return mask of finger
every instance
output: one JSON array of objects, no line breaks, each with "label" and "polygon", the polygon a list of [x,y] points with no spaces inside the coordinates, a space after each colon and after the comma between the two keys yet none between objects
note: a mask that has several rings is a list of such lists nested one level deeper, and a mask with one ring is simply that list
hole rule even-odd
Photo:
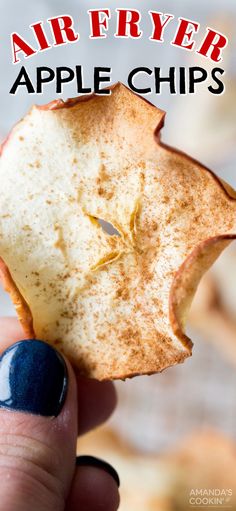
[{"label": "finger", "polygon": [[[78,404],[80,412],[79,421],[79,434],[82,434],[106,421],[112,413],[117,403],[117,397],[114,385],[110,382],[101,382],[81,377],[76,373],[77,384],[78,388]],[[1,352],[14,342],[24,338],[24,334],[21,326],[17,318],[2,318],[0,320],[0,350]]]},{"label": "finger", "polygon": [[17,341],[25,338],[25,335],[22,327],[20,323],[17,318],[13,317],[0,317],[0,352],[3,352],[9,346],[15,342]]},{"label": "finger", "polygon": [[74,455],[76,447],[77,429],[77,406],[76,383],[72,369],[53,348],[41,341],[33,340],[19,342],[14,344],[3,353],[0,363],[0,470],[1,492],[0,510],[29,511],[51,511],[55,509],[62,511],[70,488],[74,472]]},{"label": "finger", "polygon": [[78,375],[76,375],[78,389],[78,393],[79,419],[79,434],[82,434],[99,425],[106,421],[109,418],[117,404],[117,396],[115,388],[112,382],[100,382],[95,380],[84,378]]},{"label": "finger", "polygon": [[119,485],[119,478],[115,470],[110,465],[103,461],[89,456],[82,456],[77,458],[77,466],[72,485],[69,498],[67,502],[66,511],[77,511],[81,510],[92,511],[116,511],[119,506],[119,493],[118,489]]}]

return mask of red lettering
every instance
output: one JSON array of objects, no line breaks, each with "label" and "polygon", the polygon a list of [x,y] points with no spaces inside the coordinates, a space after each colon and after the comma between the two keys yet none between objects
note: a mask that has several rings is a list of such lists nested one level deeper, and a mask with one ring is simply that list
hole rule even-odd
[{"label": "red lettering", "polygon": [[[155,40],[163,42],[164,40],[162,36],[163,34],[164,29],[171,19],[175,18],[174,17],[173,15],[166,14],[153,11],[148,11],[151,16],[154,28],[152,36],[150,38],[151,40]],[[164,21],[163,19],[164,16]]]},{"label": "red lettering", "polygon": [[[193,33],[198,31],[199,27],[199,23],[191,21],[181,18],[179,18],[179,26],[176,33],[175,38],[172,42],[171,44],[178,46],[179,46],[185,49],[192,50],[195,44],[195,42],[191,40]],[[192,26],[193,27],[192,29],[188,31],[188,28]]]},{"label": "red lettering", "polygon": [[17,56],[17,55],[21,50],[24,54],[25,59],[26,58],[31,56],[38,52],[32,48],[23,38],[16,33],[13,33],[11,36],[12,47],[13,53],[13,62],[14,64],[20,61],[20,60]]},{"label": "red lettering", "polygon": [[73,26],[73,19],[68,15],[64,15],[66,16],[61,16],[53,18],[47,20],[51,25],[51,26],[55,41],[55,46],[60,45],[66,44],[68,42],[72,43],[77,41],[79,37],[79,35],[74,31]]},{"label": "red lettering", "polygon": [[[101,9],[95,10],[97,9],[92,9],[88,11],[88,13],[90,17],[90,25],[91,29],[90,38],[103,38],[107,37],[103,30],[108,30],[108,23],[107,21],[110,17],[110,9]],[[101,17],[101,15],[102,14],[105,16]]]},{"label": "red lettering", "polygon": [[139,28],[139,23],[141,18],[141,14],[140,12],[136,10],[122,9],[116,9],[117,14],[118,12],[117,31],[114,37],[128,37],[137,38],[142,36],[142,32]]},{"label": "red lettering", "polygon": [[42,22],[38,22],[34,24],[33,24],[30,26],[33,30],[39,44],[40,50],[41,51],[48,49],[51,47],[47,40],[44,30],[42,26]]},{"label": "red lettering", "polygon": [[[222,60],[222,50],[226,47],[228,43],[228,39],[226,37],[219,33],[209,28],[207,28],[208,31],[200,49],[196,52],[204,56],[209,57],[213,60],[213,61],[218,62]],[[212,46],[212,50],[210,55],[207,54]]]}]

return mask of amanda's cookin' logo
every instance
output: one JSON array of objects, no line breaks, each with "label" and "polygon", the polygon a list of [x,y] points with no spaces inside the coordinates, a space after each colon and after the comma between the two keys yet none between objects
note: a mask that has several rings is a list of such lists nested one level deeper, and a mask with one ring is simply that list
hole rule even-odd
[{"label": "amanda's cookin' logo", "polygon": [[233,491],[232,493],[232,489],[214,489],[191,489],[189,497],[189,503],[191,508],[195,508],[202,509],[200,508],[228,509],[232,508],[231,502]]}]

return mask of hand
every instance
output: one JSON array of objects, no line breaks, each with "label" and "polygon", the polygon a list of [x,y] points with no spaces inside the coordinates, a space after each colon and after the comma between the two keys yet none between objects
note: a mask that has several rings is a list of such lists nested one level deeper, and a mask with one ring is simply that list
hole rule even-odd
[{"label": "hand", "polygon": [[77,435],[85,432],[101,423],[108,418],[116,404],[116,397],[114,386],[109,382],[103,383],[79,377],[54,349],[44,343],[35,341],[27,341],[14,344],[25,337],[16,319],[0,318],[0,343],[2,356],[0,364],[0,478],[1,484],[0,511],[98,511],[116,511],[119,505],[118,484],[118,476],[112,467],[94,458],[86,457],[79,458],[76,465],[75,455]]}]

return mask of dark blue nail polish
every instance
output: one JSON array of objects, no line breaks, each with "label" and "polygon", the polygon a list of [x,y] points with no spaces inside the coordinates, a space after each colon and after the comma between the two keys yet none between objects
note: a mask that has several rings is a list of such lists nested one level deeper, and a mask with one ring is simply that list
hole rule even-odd
[{"label": "dark blue nail polish", "polygon": [[76,466],[91,466],[104,470],[111,475],[117,484],[118,488],[120,485],[120,480],[118,474],[112,465],[111,465],[105,461],[99,458],[94,457],[89,455],[85,455],[81,456],[77,456],[76,459]]},{"label": "dark blue nail polish", "polygon": [[54,348],[42,341],[38,340],[23,340],[14,344],[5,351],[0,359],[0,408],[5,408],[14,411],[20,411],[45,416],[52,416],[56,417],[60,412],[64,403],[67,391],[68,376],[67,369],[64,359]]}]

